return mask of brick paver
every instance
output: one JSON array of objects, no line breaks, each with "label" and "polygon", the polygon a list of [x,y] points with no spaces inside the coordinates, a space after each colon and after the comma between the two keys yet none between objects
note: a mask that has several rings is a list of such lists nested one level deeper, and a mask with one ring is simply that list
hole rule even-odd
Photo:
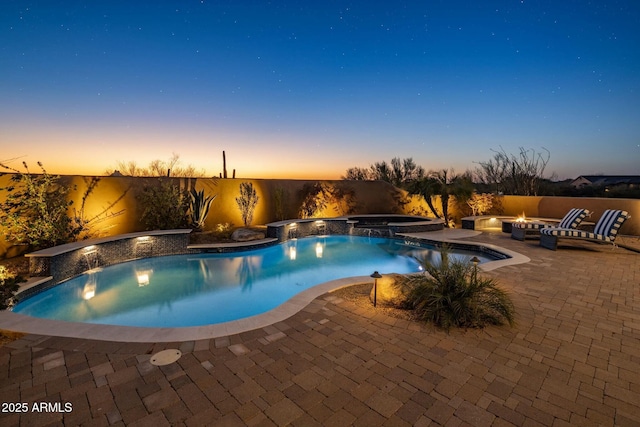
[{"label": "brick paver", "polygon": [[[0,425],[22,425],[233,425],[355,426],[402,425],[466,425],[489,426],[518,425],[640,425],[640,292],[640,256],[636,252],[584,243],[571,244],[555,252],[539,248],[536,241],[517,242],[500,233],[483,233],[474,240],[500,245],[530,256],[531,263],[506,267],[485,274],[495,277],[511,294],[518,312],[517,325],[446,333],[428,326],[387,317],[372,307],[363,308],[330,294],[318,298],[303,311],[276,325],[228,337],[178,343],[118,343],[29,335],[0,348]],[[159,367],[149,364],[150,354],[168,348],[179,348],[184,355],[175,364]],[[26,413],[17,413],[15,403],[26,403]]]}]

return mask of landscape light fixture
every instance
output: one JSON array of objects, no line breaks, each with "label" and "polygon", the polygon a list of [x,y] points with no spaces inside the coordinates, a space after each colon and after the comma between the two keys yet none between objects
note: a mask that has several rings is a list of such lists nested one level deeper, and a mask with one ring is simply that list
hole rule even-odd
[{"label": "landscape light fixture", "polygon": [[383,276],[377,271],[373,271],[375,272],[369,276],[373,278],[374,278],[374,295],[373,304],[375,308],[377,304],[377,279],[381,278]]},{"label": "landscape light fixture", "polygon": [[473,274],[472,279],[475,281],[477,277],[477,273],[478,265],[480,261],[480,259],[475,256],[470,260],[473,264]]}]

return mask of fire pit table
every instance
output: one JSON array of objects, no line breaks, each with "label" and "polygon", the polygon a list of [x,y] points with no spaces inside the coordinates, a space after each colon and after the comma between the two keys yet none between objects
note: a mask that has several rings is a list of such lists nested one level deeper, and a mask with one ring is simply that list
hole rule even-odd
[{"label": "fire pit table", "polygon": [[512,233],[512,229],[514,224],[520,224],[518,223],[526,224],[537,223],[542,221],[536,221],[529,219],[524,219],[520,217],[506,218],[501,218],[501,224],[502,232],[507,233]]},{"label": "fire pit table", "polygon": [[532,235],[539,236],[540,232],[540,229],[553,225],[547,222],[535,220],[527,220],[523,221],[513,220],[502,220],[502,231],[508,233],[510,232],[513,239],[524,241],[528,235]]}]

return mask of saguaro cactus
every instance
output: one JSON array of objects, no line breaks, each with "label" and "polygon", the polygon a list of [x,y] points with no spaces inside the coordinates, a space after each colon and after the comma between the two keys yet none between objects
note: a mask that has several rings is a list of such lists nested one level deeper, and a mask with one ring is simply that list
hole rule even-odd
[{"label": "saguaro cactus", "polygon": [[223,153],[223,178],[227,179],[225,178],[229,177],[227,176],[226,159],[226,155],[224,150]]}]

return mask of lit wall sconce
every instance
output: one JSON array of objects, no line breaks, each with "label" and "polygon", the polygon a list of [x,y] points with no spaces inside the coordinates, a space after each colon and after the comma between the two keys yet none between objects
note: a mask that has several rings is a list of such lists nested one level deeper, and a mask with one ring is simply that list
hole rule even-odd
[{"label": "lit wall sconce", "polygon": [[142,241],[146,241],[150,240],[150,236],[140,236],[139,238],[138,236],[136,240],[142,242]]},{"label": "lit wall sconce", "polygon": [[89,245],[85,247],[82,249],[86,252],[90,252],[96,250],[96,246],[94,245]]}]

